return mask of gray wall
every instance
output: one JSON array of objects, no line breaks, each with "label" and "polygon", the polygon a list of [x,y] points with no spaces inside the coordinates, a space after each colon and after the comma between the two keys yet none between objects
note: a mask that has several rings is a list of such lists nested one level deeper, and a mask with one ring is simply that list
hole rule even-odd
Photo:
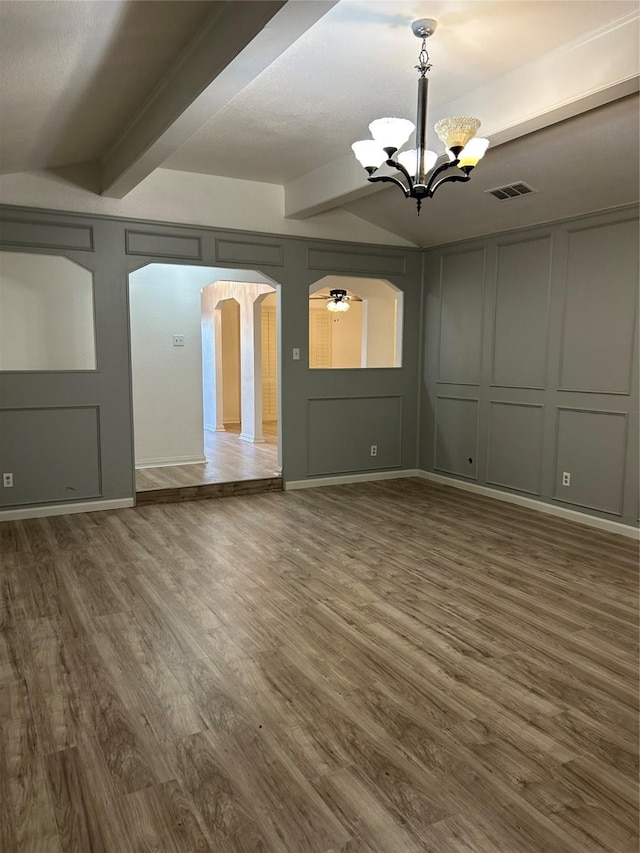
[{"label": "gray wall", "polygon": [[[638,222],[636,209],[592,216],[550,226],[442,247],[426,253],[423,368],[420,416],[420,468],[520,494],[630,524],[638,521],[638,364],[637,321],[638,281]],[[562,472],[571,473],[570,486],[562,486]]]},{"label": "gray wall", "polygon": [[[14,489],[0,489],[0,505],[7,508],[72,500],[119,499],[134,495],[127,274],[150,262],[162,262],[258,270],[282,285],[281,315],[283,468],[287,481],[331,475],[418,467],[632,524],[638,520],[638,366],[637,341],[638,239],[637,208],[427,251],[343,243],[104,218],[0,206],[0,246],[5,249],[67,256],[92,271],[94,278],[98,370],[78,372],[0,373],[0,471],[14,472]],[[308,287],[327,273],[386,278],[404,292],[403,368],[363,370],[309,370],[308,365]],[[562,486],[563,471],[571,472],[571,486]],[[294,346],[302,350],[299,362],[290,357]],[[370,444],[378,445],[378,457],[369,457]]]},{"label": "gray wall", "polygon": [[[7,250],[63,255],[88,268],[94,277],[97,351],[97,370],[78,372],[0,372],[0,472],[13,472],[15,487],[0,490],[0,505],[4,508],[71,501],[131,498],[134,488],[127,273],[151,262],[159,262],[258,270],[282,285],[281,313],[283,470],[286,480],[372,470],[416,468],[421,275],[421,251],[114,219],[5,206],[0,207],[0,247]],[[308,369],[308,286],[328,273],[385,278],[404,292],[403,368],[334,371]],[[378,444],[378,458],[370,458],[369,445]],[[293,347],[301,349],[300,361],[291,360]]]}]

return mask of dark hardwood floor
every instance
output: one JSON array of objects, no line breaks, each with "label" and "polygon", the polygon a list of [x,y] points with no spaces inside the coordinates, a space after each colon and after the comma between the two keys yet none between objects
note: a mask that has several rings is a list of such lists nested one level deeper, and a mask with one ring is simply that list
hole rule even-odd
[{"label": "dark hardwood floor", "polygon": [[638,853],[638,544],[630,540],[424,481],[399,480],[0,523],[0,850],[13,851],[168,851],[232,853]]}]

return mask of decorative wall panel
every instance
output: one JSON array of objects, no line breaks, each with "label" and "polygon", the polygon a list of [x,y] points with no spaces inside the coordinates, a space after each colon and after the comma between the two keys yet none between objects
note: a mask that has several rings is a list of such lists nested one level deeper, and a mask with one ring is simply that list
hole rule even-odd
[{"label": "decorative wall panel", "polygon": [[371,252],[363,252],[356,249],[350,250],[330,250],[315,248],[309,248],[307,256],[307,269],[331,272],[361,273],[378,277],[386,275],[406,275],[406,258],[402,255]]},{"label": "decorative wall panel", "polygon": [[436,401],[434,469],[472,479],[477,478],[478,427],[478,400],[438,396]]},{"label": "decorative wall panel", "polygon": [[199,237],[183,235],[173,235],[139,231],[125,230],[126,251],[127,255],[138,255],[197,260],[202,260],[202,243]]},{"label": "decorative wall panel", "polygon": [[[308,455],[308,475],[334,474],[401,467],[402,443],[402,398],[398,396],[374,396],[368,397],[333,398],[313,398],[309,400]],[[371,445],[377,446],[377,456],[371,457]]]},{"label": "decorative wall panel", "polygon": [[551,260],[551,237],[545,237],[540,239],[517,242],[499,246],[496,295],[492,384],[509,387],[544,388],[546,381]]},{"label": "decorative wall panel", "polygon": [[[624,483],[627,436],[627,415],[621,412],[599,411],[559,408],[557,426],[557,458],[554,497],[565,502],[618,515],[621,514]],[[570,475],[570,486],[562,486],[562,476],[565,471]]]},{"label": "decorative wall panel", "polygon": [[224,263],[237,263],[251,265],[268,265],[281,266],[283,262],[283,245],[276,243],[224,240],[216,240],[216,261]]},{"label": "decorative wall panel", "polygon": [[60,224],[42,220],[27,221],[2,217],[0,221],[0,245],[10,245],[29,246],[35,248],[49,248],[93,251],[93,228],[85,225],[78,225]]},{"label": "decorative wall panel", "polygon": [[541,482],[542,451],[544,410],[542,405],[533,405],[491,401],[490,406],[487,466],[487,483],[537,495],[540,494]]},{"label": "decorative wall panel", "polygon": [[634,323],[638,288],[638,221],[634,220],[570,232],[566,287],[561,373],[561,387],[565,390],[629,394],[633,352]]},{"label": "decorative wall panel", "polygon": [[53,502],[66,502],[101,497],[99,423],[99,411],[97,407],[83,407],[0,409],[0,471],[13,473],[14,487],[0,489],[0,507]]},{"label": "decorative wall panel", "polygon": [[484,250],[477,250],[444,255],[442,259],[440,284],[441,300],[440,304],[439,355],[438,381],[442,383],[474,385],[479,384],[481,374],[484,274]]}]

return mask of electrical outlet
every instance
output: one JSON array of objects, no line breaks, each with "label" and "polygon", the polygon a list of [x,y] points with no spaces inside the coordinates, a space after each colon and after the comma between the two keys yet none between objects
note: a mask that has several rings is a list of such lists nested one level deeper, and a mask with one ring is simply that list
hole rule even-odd
[{"label": "electrical outlet", "polygon": [[184,335],[182,334],[174,334],[173,337],[173,346],[176,347],[180,346],[184,346]]},{"label": "electrical outlet", "polygon": [[13,473],[3,473],[2,477],[3,479],[3,487],[7,488],[8,487],[13,487]]},{"label": "electrical outlet", "polygon": [[371,445],[370,449],[370,453],[371,457],[376,457],[377,455],[377,449],[378,451],[377,445]]},{"label": "electrical outlet", "polygon": [[563,472],[562,477],[562,485],[567,487],[570,486],[571,476],[570,472]]}]

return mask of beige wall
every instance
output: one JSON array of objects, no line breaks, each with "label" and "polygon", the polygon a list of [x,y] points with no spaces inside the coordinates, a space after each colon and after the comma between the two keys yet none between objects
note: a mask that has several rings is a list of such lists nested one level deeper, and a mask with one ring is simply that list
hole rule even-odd
[{"label": "beige wall", "polygon": [[349,311],[342,313],[330,313],[324,305],[324,310],[330,318],[331,325],[332,357],[332,368],[361,368],[362,348],[362,303],[351,301]]}]

